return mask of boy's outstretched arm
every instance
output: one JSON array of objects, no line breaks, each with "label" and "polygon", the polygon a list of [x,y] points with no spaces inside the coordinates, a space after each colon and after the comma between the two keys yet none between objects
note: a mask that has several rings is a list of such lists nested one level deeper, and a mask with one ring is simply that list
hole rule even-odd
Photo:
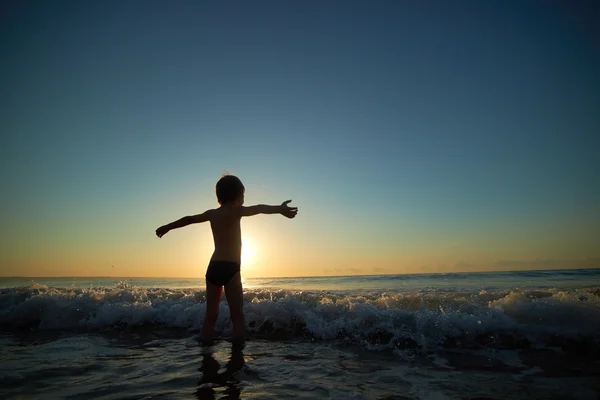
[{"label": "boy's outstretched arm", "polygon": [[257,205],[246,207],[241,207],[241,216],[251,216],[259,214],[281,214],[289,218],[293,218],[296,216],[298,209],[297,207],[289,207],[288,204],[293,200],[286,200],[280,206],[266,205]]},{"label": "boy's outstretched arm", "polygon": [[160,238],[165,234],[171,230],[179,228],[184,227],[191,224],[198,223],[206,222],[210,219],[211,209],[201,214],[191,216],[187,216],[166,225],[159,227],[156,231],[156,235]]}]

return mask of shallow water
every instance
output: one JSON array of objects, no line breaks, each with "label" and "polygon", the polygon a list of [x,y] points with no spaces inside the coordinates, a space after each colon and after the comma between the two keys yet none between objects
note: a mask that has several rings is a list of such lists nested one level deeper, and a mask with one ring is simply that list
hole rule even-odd
[{"label": "shallow water", "polygon": [[596,399],[600,389],[600,365],[597,359],[570,357],[561,351],[522,350],[468,351],[457,349],[433,352],[369,352],[345,343],[328,343],[250,340],[240,352],[224,340],[210,347],[201,346],[196,335],[183,338],[162,338],[155,334],[123,334],[111,336],[83,335],[59,337],[2,337],[3,361],[1,370],[3,393],[8,398],[99,399],[177,399],[181,398],[216,399],[323,399],[504,399],[508,398],[569,399]]},{"label": "shallow water", "polygon": [[[131,399],[223,398],[390,399],[597,399],[600,391],[600,270],[509,272],[505,273],[278,279],[250,281],[245,290],[245,310],[249,338],[243,351],[236,351],[225,339],[210,347],[202,347],[197,340],[204,316],[204,294],[199,281],[182,280],[104,279],[79,280],[71,279],[4,280],[0,295],[0,398]],[[223,302],[216,328],[218,336],[227,337],[231,332],[227,303]]]}]

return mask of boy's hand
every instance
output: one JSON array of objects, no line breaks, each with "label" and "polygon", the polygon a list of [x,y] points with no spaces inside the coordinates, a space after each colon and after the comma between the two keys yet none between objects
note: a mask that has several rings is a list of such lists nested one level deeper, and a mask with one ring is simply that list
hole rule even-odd
[{"label": "boy's hand", "polygon": [[169,231],[169,229],[166,225],[159,227],[156,231],[156,235],[160,238]]},{"label": "boy's hand", "polygon": [[281,205],[281,214],[284,216],[288,218],[293,218],[296,216],[298,209],[297,207],[289,207],[288,204],[293,200],[286,200],[288,201],[284,201]]}]

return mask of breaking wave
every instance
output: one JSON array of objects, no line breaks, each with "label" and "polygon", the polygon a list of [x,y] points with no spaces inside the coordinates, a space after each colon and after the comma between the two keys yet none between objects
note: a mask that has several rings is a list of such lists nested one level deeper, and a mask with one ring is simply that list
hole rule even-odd
[{"label": "breaking wave", "polygon": [[[600,354],[600,286],[575,289],[552,288],[535,290],[471,291],[456,292],[433,290],[409,293],[375,291],[361,294],[331,291],[249,290],[245,291],[245,315],[250,337],[278,340],[286,339],[339,340],[359,344],[368,349],[425,349],[439,347],[466,347],[516,348],[548,346],[557,346],[569,351],[588,352],[592,349]],[[41,331],[84,332],[123,331],[129,329],[154,329],[163,328],[196,332],[201,329],[205,310],[204,290],[133,287],[121,282],[112,287],[56,288],[38,284],[16,288],[0,289],[0,329],[5,332]],[[226,336],[230,333],[229,310],[224,300],[216,329]]]}]

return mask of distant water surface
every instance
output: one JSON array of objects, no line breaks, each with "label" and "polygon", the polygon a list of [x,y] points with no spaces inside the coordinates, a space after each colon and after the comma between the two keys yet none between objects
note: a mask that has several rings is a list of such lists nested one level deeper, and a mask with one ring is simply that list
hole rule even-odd
[{"label": "distant water surface", "polygon": [[[270,288],[268,289],[345,291],[358,290],[376,290],[411,291],[429,289],[471,290],[476,289],[492,290],[518,288],[546,288],[559,287],[572,288],[600,284],[600,269],[572,269],[570,270],[555,270],[452,273],[379,275],[328,277],[261,278],[244,278],[245,287],[251,289]],[[137,287],[178,289],[189,288],[204,288],[204,278],[134,278],[120,277],[116,278],[98,277],[86,278],[76,277],[54,278],[0,278],[0,288],[10,288],[28,286],[35,283],[57,288],[112,287],[122,282]]]}]

